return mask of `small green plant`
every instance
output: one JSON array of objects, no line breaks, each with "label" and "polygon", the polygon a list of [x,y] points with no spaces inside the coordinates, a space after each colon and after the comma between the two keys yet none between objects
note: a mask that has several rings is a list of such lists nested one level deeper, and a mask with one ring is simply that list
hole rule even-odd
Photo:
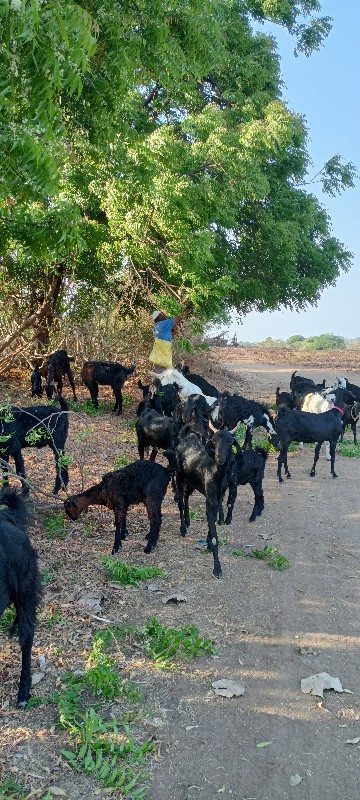
[{"label": "small green plant", "polygon": [[174,664],[174,660],[175,656],[197,657],[205,654],[210,655],[214,653],[214,647],[212,641],[203,637],[196,626],[184,626],[178,629],[164,626],[155,617],[147,620],[141,632],[145,643],[146,652],[155,662],[159,668],[164,669],[171,668]]},{"label": "small green plant", "polygon": [[46,586],[50,584],[52,580],[53,576],[51,572],[46,568],[43,572],[41,582],[42,586]]},{"label": "small green plant", "polygon": [[66,527],[66,523],[64,519],[63,513],[59,511],[54,511],[46,514],[44,521],[44,528],[46,532],[46,538],[62,538],[67,534]]},{"label": "small green plant", "polygon": [[144,581],[156,577],[164,577],[167,575],[156,567],[140,567],[128,565],[109,556],[101,558],[105,565],[106,575],[110,580],[119,582],[123,585],[139,586],[139,581]]},{"label": "small green plant", "polygon": [[11,780],[9,780],[0,783],[0,800],[24,800],[25,797],[23,789],[17,784]]},{"label": "small green plant", "polygon": [[252,549],[251,554],[253,557],[264,560],[273,568],[278,571],[282,571],[289,566],[289,560],[284,556],[279,553],[277,549],[269,545],[261,551],[257,549]]},{"label": "small green plant", "polygon": [[119,456],[115,459],[114,464],[114,469],[116,470],[126,466],[131,463],[129,458],[126,456]]},{"label": "small green plant", "polygon": [[56,625],[63,626],[65,625],[65,620],[61,617],[61,613],[59,609],[57,609],[48,615],[47,619],[47,623],[48,627],[52,628]]},{"label": "small green plant", "polygon": [[345,457],[356,458],[360,458],[360,445],[358,442],[355,446],[353,442],[343,442],[338,445],[338,450],[341,455]]},{"label": "small green plant", "polygon": [[0,618],[0,633],[5,635],[9,634],[14,624],[16,615],[15,609],[12,605],[11,607],[5,609],[5,610]]},{"label": "small green plant", "polygon": [[133,421],[128,421],[128,419],[125,423],[126,427],[127,427],[132,430],[135,430],[136,426],[136,423]]},{"label": "small green plant", "polygon": [[195,508],[189,511],[189,515],[191,520],[199,521],[203,521],[206,517],[204,511],[199,508],[199,506],[195,506]]}]

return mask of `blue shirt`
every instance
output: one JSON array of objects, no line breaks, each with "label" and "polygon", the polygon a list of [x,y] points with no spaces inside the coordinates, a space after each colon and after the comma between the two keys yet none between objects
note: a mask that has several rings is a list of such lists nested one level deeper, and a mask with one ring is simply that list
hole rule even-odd
[{"label": "blue shirt", "polygon": [[155,323],[154,328],[154,337],[160,340],[170,342],[172,341],[172,332],[174,325],[174,318],[170,318],[165,320],[161,321]]}]

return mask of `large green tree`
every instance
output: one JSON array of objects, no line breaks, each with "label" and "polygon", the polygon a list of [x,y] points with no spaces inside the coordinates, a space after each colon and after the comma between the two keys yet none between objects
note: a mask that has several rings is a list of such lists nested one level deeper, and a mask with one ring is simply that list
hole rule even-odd
[{"label": "large green tree", "polygon": [[[350,254],[330,233],[329,219],[317,200],[303,188],[307,173],[306,130],[302,119],[289,111],[281,98],[281,80],[275,40],[254,30],[254,25],[267,19],[286,27],[294,36],[296,50],[309,54],[321,45],[331,26],[328,18],[321,18],[318,0],[85,0],[82,5],[64,0],[0,0],[3,42],[0,54],[0,97],[3,107],[0,128],[0,144],[4,166],[0,182],[1,222],[0,232],[2,285],[9,300],[6,321],[11,330],[0,346],[0,351],[30,328],[46,347],[55,312],[76,307],[89,315],[101,292],[127,295],[134,306],[152,301],[174,308],[185,298],[192,298],[202,320],[221,319],[233,308],[243,313],[252,308],[300,307],[317,299],[321,290],[350,265]],[[335,155],[321,170],[325,190],[331,193],[353,184],[354,168]]]}]

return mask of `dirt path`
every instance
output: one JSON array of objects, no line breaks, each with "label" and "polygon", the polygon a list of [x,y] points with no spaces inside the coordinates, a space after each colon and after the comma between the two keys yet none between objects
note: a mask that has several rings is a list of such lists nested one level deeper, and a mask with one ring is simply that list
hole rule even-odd
[{"label": "dirt path", "polygon": [[[101,618],[141,625],[152,615],[168,626],[197,625],[202,633],[217,640],[218,656],[192,660],[176,672],[159,672],[137,651],[122,668],[141,686],[148,715],[141,723],[148,736],[151,731],[161,743],[159,760],[150,764],[149,800],[290,800],[355,800],[359,793],[359,748],[345,741],[360,736],[359,629],[358,625],[360,562],[359,533],[360,505],[359,496],[360,460],[337,457],[338,480],[330,479],[328,463],[321,456],[317,478],[309,478],[312,451],[305,448],[303,453],[290,455],[292,480],[278,486],[275,457],[270,456],[265,472],[265,514],[252,525],[248,522],[253,500],[249,488],[240,491],[232,526],[220,529],[223,578],[217,582],[212,575],[211,557],[196,550],[196,542],[206,535],[203,498],[194,495],[191,504],[194,514],[188,539],[180,539],[178,516],[169,493],[165,502],[163,526],[158,548],[145,562],[165,569],[168,577],[158,582],[167,593],[178,589],[187,595],[187,604],[163,606],[162,595],[130,587],[115,588],[106,582],[99,557],[112,549],[112,515],[94,508],[81,526],[78,522],[67,540],[44,539],[41,508],[31,532],[43,565],[54,576],[45,591],[43,612],[34,648],[35,667],[40,654],[45,654],[48,664],[44,680],[33,693],[48,696],[69,669],[83,669],[93,634],[104,624],[79,607],[79,596],[86,590],[103,596]],[[27,776],[52,774],[71,800],[109,796],[84,772],[75,777],[59,753],[68,743],[57,727],[53,706],[33,707],[24,715],[14,709],[17,678],[18,647],[2,638],[0,697],[1,753],[5,776],[12,774],[22,784],[38,787],[41,781]],[[83,414],[72,415],[72,438],[83,425],[89,427],[87,486],[124,453],[135,459],[134,431],[126,423],[134,418],[134,406],[127,407],[124,420],[115,419],[107,412],[94,421]],[[323,670],[338,678],[353,694],[326,693],[324,700],[300,693],[300,679]],[[129,516],[130,539],[124,543],[122,558],[129,563],[145,564],[143,551],[146,522],[142,511],[134,510]],[[277,386],[280,373],[288,383],[281,364],[263,370],[257,362],[241,368],[246,384],[265,397],[264,389]],[[281,574],[260,560],[233,556],[233,550],[248,552],[253,546],[260,549],[268,542],[289,558],[290,568]],[[245,696],[231,699],[215,697],[210,682],[222,676],[240,681],[246,688]],[[45,455],[48,474],[42,486],[51,489],[53,477],[51,456]],[[38,467],[34,454],[26,455],[27,470],[35,476]],[[49,625],[49,609],[61,613],[62,623]],[[73,466],[71,490],[79,490],[80,474]],[[303,782],[291,789],[289,777],[298,773]],[[300,654],[300,648],[312,646],[315,655]]]}]

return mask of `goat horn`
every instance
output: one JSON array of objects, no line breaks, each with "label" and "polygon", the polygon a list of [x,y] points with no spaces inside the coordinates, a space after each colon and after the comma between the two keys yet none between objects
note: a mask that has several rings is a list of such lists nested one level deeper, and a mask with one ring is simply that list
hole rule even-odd
[{"label": "goat horn", "polygon": [[229,432],[233,435],[235,434],[240,427],[241,423],[242,424],[240,420],[233,429],[229,429]]},{"label": "goat horn", "polygon": [[210,430],[215,433],[218,429],[213,425],[210,419],[209,418],[209,422],[208,422]]}]

